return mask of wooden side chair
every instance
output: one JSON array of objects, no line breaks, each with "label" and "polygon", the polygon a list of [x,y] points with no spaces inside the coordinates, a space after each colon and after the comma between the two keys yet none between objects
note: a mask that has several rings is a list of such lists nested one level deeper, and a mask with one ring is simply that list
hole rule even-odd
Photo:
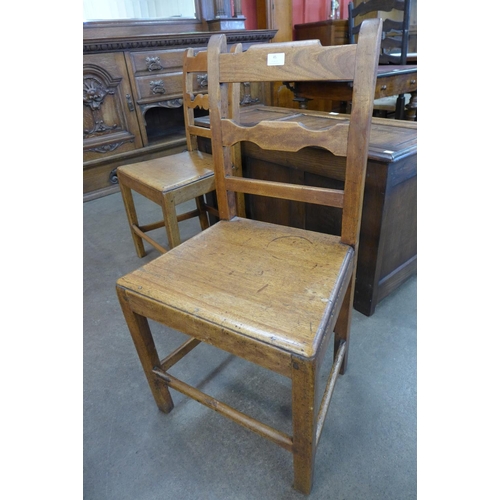
[{"label": "wooden side chair", "polygon": [[[206,50],[195,55],[193,49],[187,49],[184,56],[183,73],[183,100],[185,127],[187,142],[187,151],[159,158],[119,167],[117,174],[127,216],[137,254],[140,258],[145,256],[144,239],[162,254],[168,251],[147,233],[164,226],[166,230],[170,249],[181,243],[178,222],[198,216],[202,230],[209,227],[208,212],[218,217],[218,211],[206,203],[204,195],[215,190],[215,186],[212,155],[198,150],[197,137],[212,137],[209,129],[195,124],[195,108],[208,110],[209,105],[206,85],[207,59]],[[132,191],[139,193],[162,207],[163,220],[153,223],[140,225],[133,197]],[[196,202],[196,209],[181,214],[177,213],[176,206],[193,198]],[[205,85],[201,85],[198,76],[205,81]]]},{"label": "wooden side chair", "polygon": [[[348,3],[348,29],[349,43],[356,43],[362,20],[368,17],[378,16],[380,12],[394,13],[394,17],[401,19],[397,20],[388,18],[383,21],[382,37],[379,61],[380,65],[393,64],[399,65],[416,64],[417,60],[417,54],[408,52],[409,31],[411,0],[366,0],[355,7],[352,1]],[[376,99],[374,103],[375,116],[387,117],[393,114],[398,119],[403,119],[405,107],[410,102],[410,94],[402,94],[397,96],[393,96]]]},{"label": "wooden side chair", "polygon": [[[295,489],[307,494],[312,488],[315,455],[338,374],[346,370],[353,299],[356,261],[382,21],[375,19],[363,23],[357,45],[329,46],[298,42],[252,46],[245,52],[227,53],[225,34],[211,36],[208,48],[210,119],[220,221],[167,253],[118,280],[116,292],[156,404],[166,414],[174,408],[169,389],[175,389],[209,407],[291,452],[293,456]],[[202,341],[290,378],[292,386],[292,436],[273,428],[217,400],[173,376],[168,370]],[[317,81],[354,79],[351,119],[313,130],[296,120],[266,121],[246,126],[240,124],[238,106],[229,107],[229,95],[238,104],[239,82]],[[345,189],[339,190],[259,180],[238,175],[233,167],[233,147],[243,141],[253,142],[265,150],[277,150],[288,156],[303,148],[318,147],[331,152],[332,165],[345,162]],[[330,235],[243,218],[237,215],[237,192],[343,208],[341,235]],[[161,360],[155,346],[148,319],[189,335],[189,339],[171,354]],[[320,368],[326,360],[332,367],[321,402],[319,388]],[[333,343],[333,359],[325,356],[326,348]]]}]

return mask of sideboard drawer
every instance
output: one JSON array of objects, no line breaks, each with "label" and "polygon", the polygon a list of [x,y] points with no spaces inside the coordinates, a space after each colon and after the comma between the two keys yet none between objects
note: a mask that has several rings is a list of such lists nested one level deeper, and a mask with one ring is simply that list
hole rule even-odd
[{"label": "sideboard drawer", "polygon": [[183,93],[182,88],[182,72],[178,73],[175,73],[135,78],[138,95],[138,104],[142,104],[176,98],[181,98]]},{"label": "sideboard drawer", "polygon": [[136,52],[131,52],[130,56],[133,67],[133,72],[135,76],[141,76],[168,73],[182,71],[184,53],[186,49],[177,49],[173,50]]}]

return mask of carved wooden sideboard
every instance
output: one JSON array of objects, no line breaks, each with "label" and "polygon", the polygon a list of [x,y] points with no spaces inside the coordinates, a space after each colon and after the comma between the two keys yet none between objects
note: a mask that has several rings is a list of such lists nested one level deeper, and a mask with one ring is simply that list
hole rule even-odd
[{"label": "carved wooden sideboard", "polygon": [[[121,31],[86,29],[84,24],[83,53],[83,184],[84,202],[119,190],[115,171],[118,166],[125,164],[175,153],[184,149],[186,144],[182,108],[182,63],[184,50],[189,47],[201,50],[206,49],[210,36],[218,32],[165,33],[165,28],[146,26],[125,34]],[[242,43],[245,48],[254,43],[268,43],[273,37],[277,30],[235,30],[225,32],[229,44]],[[201,78],[198,85],[207,85]]]}]

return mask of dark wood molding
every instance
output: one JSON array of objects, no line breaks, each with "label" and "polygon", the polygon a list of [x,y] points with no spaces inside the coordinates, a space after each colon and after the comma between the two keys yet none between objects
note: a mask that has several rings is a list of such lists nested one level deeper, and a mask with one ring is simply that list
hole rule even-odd
[{"label": "dark wood molding", "polygon": [[105,36],[85,37],[86,34],[84,30],[83,49],[84,54],[130,50],[159,49],[164,48],[187,47],[195,47],[206,46],[210,38],[213,34],[220,33],[225,33],[229,44],[240,43],[247,45],[255,43],[266,43],[276,35],[277,30],[260,29],[256,30],[215,31],[207,32],[172,33],[157,35],[149,33],[136,35],[114,36]]}]

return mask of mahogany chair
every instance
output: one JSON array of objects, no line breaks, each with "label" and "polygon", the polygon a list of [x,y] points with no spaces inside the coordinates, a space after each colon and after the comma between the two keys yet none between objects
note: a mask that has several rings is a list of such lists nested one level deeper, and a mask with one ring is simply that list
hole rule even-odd
[{"label": "mahogany chair", "polygon": [[[173,248],[181,243],[178,222],[198,216],[202,230],[209,226],[208,212],[218,217],[218,210],[206,203],[204,195],[215,190],[215,186],[212,155],[198,150],[197,141],[198,136],[211,138],[210,129],[195,124],[195,108],[207,110],[209,106],[206,83],[207,63],[206,50],[195,55],[193,49],[188,49],[184,55],[183,74],[183,103],[187,150],[176,154],[129,165],[121,166],[116,170],[127,216],[137,254],[140,258],[145,256],[144,239],[162,254],[168,250],[146,233],[164,226],[166,230],[170,248]],[[163,218],[161,221],[143,225],[139,224],[132,191],[139,193],[162,207]],[[177,205],[192,199],[196,200],[196,210],[178,214],[176,209]]]},{"label": "mahogany chair", "polygon": [[[246,52],[227,53],[225,34],[212,35],[208,47],[210,119],[220,221],[167,253],[118,280],[117,291],[121,306],[156,404],[166,414],[174,408],[169,389],[178,390],[293,453],[294,487],[307,495],[312,487],[315,455],[338,374],[346,370],[353,299],[357,252],[381,29],[381,20],[373,19],[363,23],[357,45],[322,47],[319,42],[297,42],[251,46]],[[168,370],[201,342],[205,342],[292,379],[292,436],[269,426],[217,400],[173,376]],[[317,81],[354,79],[352,112],[348,121],[338,122],[313,130],[296,120],[266,121],[251,125],[239,125],[239,106],[229,106],[229,95],[238,104],[239,82]],[[266,150],[277,150],[288,156],[303,148],[323,148],[331,153],[332,165],[345,165],[344,189],[340,190],[251,179],[238,174],[233,167],[233,147],[243,141],[251,141]],[[237,217],[237,192],[343,208],[341,235],[331,235]],[[148,319],[187,334],[190,338],[173,353],[161,359],[155,346]],[[322,399],[318,387],[320,368],[326,360],[332,366]],[[333,360],[325,356],[326,348],[333,343]]]},{"label": "mahogany chair", "polygon": [[[356,43],[362,20],[368,17],[378,16],[379,12],[392,13],[397,20],[388,18],[383,21],[382,37],[379,61],[380,65],[391,64],[404,65],[417,63],[417,54],[408,52],[410,14],[411,0],[366,0],[355,7],[352,1],[348,3],[348,29],[349,43]],[[403,119],[405,106],[409,103],[410,95],[402,94],[398,96],[385,97],[375,100],[374,105],[375,115],[386,116],[393,113],[397,119]]]}]

